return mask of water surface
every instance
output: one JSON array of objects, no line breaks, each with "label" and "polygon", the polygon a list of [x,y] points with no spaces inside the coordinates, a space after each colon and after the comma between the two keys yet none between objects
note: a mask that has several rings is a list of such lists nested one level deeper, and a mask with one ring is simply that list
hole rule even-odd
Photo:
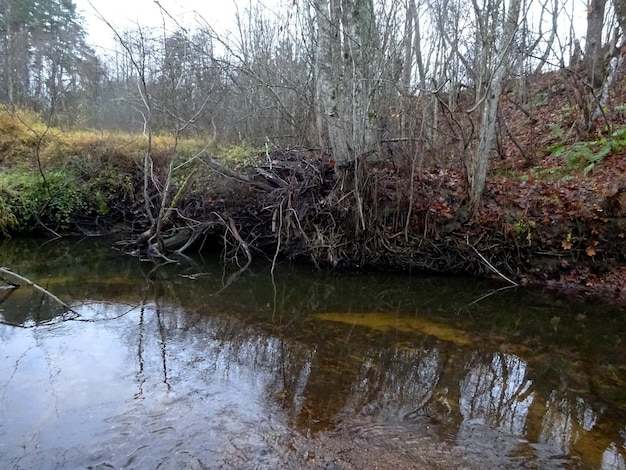
[{"label": "water surface", "polygon": [[321,273],[306,267],[278,265],[272,278],[269,263],[259,262],[225,288],[237,266],[220,264],[219,255],[204,255],[159,268],[116,251],[111,240],[13,240],[0,243],[0,263],[47,289],[70,306],[70,310],[30,286],[0,290],[0,460],[3,468],[152,468],[175,469],[230,468],[571,468],[592,469],[625,468],[626,409],[625,312],[604,305],[498,286],[469,279],[385,274]]}]

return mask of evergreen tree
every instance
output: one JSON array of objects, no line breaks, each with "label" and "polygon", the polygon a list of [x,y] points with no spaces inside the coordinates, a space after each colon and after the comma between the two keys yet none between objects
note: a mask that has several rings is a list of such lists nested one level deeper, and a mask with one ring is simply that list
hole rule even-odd
[{"label": "evergreen tree", "polygon": [[7,104],[32,106],[36,109],[48,109],[63,105],[69,93],[76,92],[80,85],[80,72],[85,69],[84,62],[95,62],[94,54],[86,44],[82,21],[72,0],[0,0],[0,55],[2,59],[0,66],[0,101]]}]

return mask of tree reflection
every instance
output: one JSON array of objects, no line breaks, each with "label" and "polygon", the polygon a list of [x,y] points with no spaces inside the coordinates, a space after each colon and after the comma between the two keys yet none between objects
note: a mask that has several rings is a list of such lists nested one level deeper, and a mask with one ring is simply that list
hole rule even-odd
[{"label": "tree reflection", "polygon": [[[626,411],[623,405],[623,365],[619,362],[623,348],[615,320],[586,324],[563,317],[558,334],[548,327],[550,316],[525,322],[511,320],[497,331],[470,331],[471,321],[461,316],[445,317],[434,307],[439,280],[424,284],[421,289],[428,301],[411,300],[409,309],[396,282],[377,278],[371,289],[362,285],[362,277],[315,278],[310,272],[284,276],[275,289],[263,284],[265,278],[253,270],[218,295],[220,278],[182,279],[175,267],[167,266],[147,279],[137,275],[137,266],[126,260],[96,274],[80,266],[81,282],[75,282],[75,275],[50,277],[49,288],[83,312],[80,320],[98,322],[119,333],[133,366],[134,393],[145,400],[155,389],[205,397],[218,381],[237,389],[243,383],[257,391],[263,406],[278,408],[291,428],[307,436],[367,423],[389,424],[407,432],[439,436],[484,459],[490,453],[501,459],[493,465],[512,459],[523,467],[541,467],[573,462],[589,468],[625,468]],[[312,312],[358,312],[371,305],[396,311],[398,317],[424,318],[430,324],[467,331],[466,342],[450,342],[434,328],[428,331],[416,327],[426,322],[405,322],[416,329],[382,331],[362,325],[320,321]],[[43,322],[62,313],[36,295],[24,296],[21,291],[0,297],[4,320],[22,324],[26,318]],[[7,391],[13,375],[7,365],[0,387]],[[12,335],[5,325],[0,334],[7,345]],[[498,320],[505,324],[507,318],[498,310]],[[451,288],[438,294],[450,298]],[[592,341],[596,337],[609,340]]]},{"label": "tree reflection", "polygon": [[469,370],[460,383],[460,410],[465,420],[478,421],[482,424],[505,431],[515,436],[519,436],[523,434],[529,409],[533,401],[532,382],[527,377],[527,362],[513,355],[503,353],[485,354],[473,353],[468,361],[466,366]]},{"label": "tree reflection", "polygon": [[599,468],[603,469],[621,470],[626,469],[626,465],[622,449],[621,454],[615,443],[611,443],[611,444],[605,451],[602,456],[601,467]]}]

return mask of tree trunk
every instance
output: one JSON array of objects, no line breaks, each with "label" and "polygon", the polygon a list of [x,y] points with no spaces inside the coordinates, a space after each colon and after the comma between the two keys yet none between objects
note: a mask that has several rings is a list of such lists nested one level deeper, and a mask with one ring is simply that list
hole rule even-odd
[{"label": "tree trunk", "polygon": [[622,35],[622,45],[626,44],[626,0],[613,0],[613,6]]},{"label": "tree trunk", "polygon": [[492,75],[486,87],[483,104],[481,124],[479,131],[479,139],[476,151],[467,161],[467,175],[469,187],[470,204],[473,210],[477,209],[484,189],[489,158],[494,138],[498,104],[502,89],[502,83],[508,72],[510,51],[517,29],[520,10],[521,0],[510,0],[509,11],[505,16],[503,31],[500,41],[489,47],[496,47],[498,51],[490,68],[484,76]]},{"label": "tree trunk", "polygon": [[402,74],[402,91],[407,97],[410,93],[411,89],[411,81],[413,57],[412,49],[413,47],[413,25],[417,20],[416,15],[415,0],[407,0],[406,10],[405,27],[403,42],[404,52],[404,60]]},{"label": "tree trunk", "polygon": [[593,87],[597,88],[601,86],[604,80],[604,61],[602,43],[602,34],[604,23],[604,19],[606,0],[591,0],[588,10],[587,25],[587,29],[584,58],[589,80]]},{"label": "tree trunk", "polygon": [[[550,31],[550,35],[546,43],[544,52],[535,68],[533,73],[536,75],[540,74],[542,69],[545,65],[549,57],[553,50],[553,45],[556,37],[556,33],[558,29],[559,9],[559,0],[553,0],[552,13],[552,26]],[[541,7],[542,8],[541,19],[543,19],[543,15],[546,10],[547,0],[546,3],[542,4]]]},{"label": "tree trunk", "polygon": [[377,69],[379,59],[377,46],[378,32],[376,26],[372,0],[361,1],[353,0],[315,0],[314,5],[317,17],[318,37],[316,60],[316,93],[320,111],[318,122],[322,137],[327,137],[334,158],[338,166],[346,166],[360,156],[377,151],[379,140],[376,111],[377,97],[381,96],[380,85],[381,75]]},{"label": "tree trunk", "polygon": [[340,4],[338,0],[315,0],[315,9],[317,18],[318,34],[316,57],[316,92],[318,104],[320,108],[318,115],[318,128],[320,132],[321,147],[331,146],[334,159],[338,162],[347,161],[351,158],[342,118],[346,114],[345,91],[340,68],[343,61],[341,55],[341,42],[339,21],[337,8]]},{"label": "tree trunk", "polygon": [[[415,31],[413,49],[414,49],[418,73],[419,77],[420,91],[423,92],[426,90],[426,72],[422,55],[421,34],[420,24],[419,23],[420,19],[416,8],[413,4],[413,8]],[[411,0],[412,4],[415,0]]]}]

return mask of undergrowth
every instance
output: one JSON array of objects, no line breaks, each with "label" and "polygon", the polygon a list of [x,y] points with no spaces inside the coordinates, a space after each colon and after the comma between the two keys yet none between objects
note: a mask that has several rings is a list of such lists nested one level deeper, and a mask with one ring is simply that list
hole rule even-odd
[{"label": "undergrowth", "polygon": [[[56,231],[72,228],[78,218],[106,216],[118,209],[120,204],[135,204],[142,183],[144,155],[148,148],[146,135],[83,130],[77,131],[62,131],[56,128],[48,128],[40,116],[27,110],[10,110],[4,107],[0,112],[0,200],[0,237],[16,233],[25,233],[41,228]],[[228,146],[207,145],[211,140],[201,136],[183,136],[176,141],[170,134],[153,134],[152,141],[153,178],[164,178],[168,161],[174,157],[173,194],[189,180],[196,184],[191,193],[203,194],[213,186],[217,187],[223,179],[193,157],[215,157],[229,168],[239,168],[260,163],[265,154],[245,142]]]},{"label": "undergrowth", "polygon": [[561,128],[555,124],[550,124],[551,131],[559,138],[558,142],[548,149],[552,156],[562,158],[566,165],[566,169],[575,170],[582,170],[585,175],[594,169],[597,164],[601,162],[613,152],[619,152],[626,148],[626,127],[621,127],[613,131],[610,136],[602,136],[596,140],[575,142],[571,144],[567,143],[567,137]]}]

